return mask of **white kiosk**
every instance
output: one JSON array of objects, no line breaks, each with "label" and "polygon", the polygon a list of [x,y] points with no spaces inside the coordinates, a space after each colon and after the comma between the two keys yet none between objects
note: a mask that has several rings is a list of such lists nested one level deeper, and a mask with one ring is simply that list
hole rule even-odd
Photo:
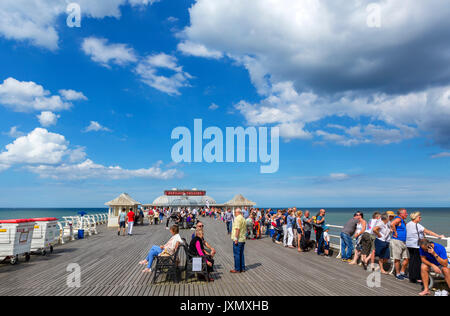
[{"label": "white kiosk", "polygon": [[118,219],[121,209],[125,208],[127,213],[131,207],[136,214],[138,212],[138,206],[142,204],[135,200],[129,195],[127,193],[123,193],[115,199],[104,204],[109,207],[108,216],[108,227],[119,227]]}]

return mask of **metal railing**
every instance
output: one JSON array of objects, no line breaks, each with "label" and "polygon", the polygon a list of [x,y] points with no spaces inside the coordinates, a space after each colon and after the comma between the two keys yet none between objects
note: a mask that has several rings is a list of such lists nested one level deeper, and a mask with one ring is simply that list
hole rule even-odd
[{"label": "metal railing", "polygon": [[90,236],[98,233],[97,228],[98,225],[102,225],[107,223],[108,219],[107,213],[99,213],[97,214],[87,214],[83,216],[80,215],[76,216],[64,216],[62,221],[57,222],[60,232],[58,239],[59,244],[63,244],[67,242],[75,240],[78,234],[78,230],[83,230]]},{"label": "metal railing", "polygon": [[[341,253],[341,238],[340,234],[338,235],[329,233],[330,239],[330,247],[331,247],[340,251],[339,252],[336,258],[341,258],[342,254]],[[450,258],[450,237],[442,238],[426,235],[425,237],[428,239],[441,240],[446,242],[446,243],[445,247]],[[390,261],[391,259],[391,265],[390,274],[394,273],[395,268],[394,263],[393,265],[394,260],[391,255]],[[337,225],[331,225],[327,224],[328,227],[338,229],[343,229],[343,226]],[[339,240],[338,244],[331,242],[331,238]],[[392,256],[392,251],[390,251],[390,252]]]}]

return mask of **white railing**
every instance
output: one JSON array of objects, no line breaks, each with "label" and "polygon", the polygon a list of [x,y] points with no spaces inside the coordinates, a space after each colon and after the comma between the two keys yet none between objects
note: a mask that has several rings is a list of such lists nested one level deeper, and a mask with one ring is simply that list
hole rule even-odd
[{"label": "white railing", "polygon": [[[341,258],[341,238],[340,234],[338,235],[333,234],[329,234],[330,238],[330,247],[333,248],[340,250],[339,251],[339,253],[336,258]],[[343,229],[343,226],[335,225],[329,225],[327,224],[328,227],[333,228],[339,229]],[[339,241],[339,243],[337,244],[331,242],[331,238],[338,239]]]},{"label": "white railing", "polygon": [[84,230],[86,234],[90,236],[98,233],[97,228],[98,225],[106,224],[108,217],[106,213],[99,213],[97,214],[87,214],[83,216],[62,216],[63,220],[57,223],[60,230],[59,241],[60,244],[75,240],[78,235],[78,230]]},{"label": "white railing", "polygon": [[[330,247],[334,248],[339,250],[339,253],[336,258],[341,258],[342,253],[341,252],[341,237],[339,233],[339,235],[333,234],[329,234],[330,238]],[[450,238],[448,237],[444,238],[440,238],[432,236],[426,235],[428,236],[424,236],[428,239],[441,240],[446,242],[445,246],[448,254],[450,257]],[[395,267],[393,263],[394,261],[392,257],[391,258],[391,265],[390,274],[394,274]],[[329,225],[327,224],[328,227],[333,228],[339,229],[343,229],[343,226],[337,225]],[[331,242],[331,238],[338,239],[340,244],[336,244]],[[390,251],[390,252],[392,256],[392,251]]]}]

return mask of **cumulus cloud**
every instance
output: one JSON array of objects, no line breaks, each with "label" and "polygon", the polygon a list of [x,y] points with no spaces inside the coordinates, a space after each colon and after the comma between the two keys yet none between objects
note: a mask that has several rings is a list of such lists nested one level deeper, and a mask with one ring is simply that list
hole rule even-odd
[{"label": "cumulus cloud", "polygon": [[127,64],[136,62],[137,58],[135,54],[133,49],[129,47],[125,44],[109,44],[107,39],[94,37],[84,38],[82,45],[82,49],[85,54],[89,56],[93,61],[101,64],[106,67],[110,67],[110,64],[114,64],[122,66]]},{"label": "cumulus cloud", "polygon": [[40,85],[33,82],[19,81],[11,77],[9,77],[0,84],[0,104],[13,110],[19,112],[25,112],[46,110],[55,111],[66,110],[68,109],[73,105],[69,102],[64,102],[59,95],[52,95]]},{"label": "cumulus cloud", "polygon": [[39,115],[37,115],[37,117],[39,121],[42,126],[47,127],[52,125],[56,125],[57,121],[60,116],[60,115],[55,114],[52,112],[48,111],[44,111]]},{"label": "cumulus cloud", "polygon": [[[140,61],[135,70],[135,72],[139,75],[142,82],[153,88],[171,95],[180,95],[179,89],[183,87],[188,87],[189,85],[188,80],[193,77],[188,73],[183,71],[181,66],[178,65],[176,57],[162,53],[158,54],[150,55]],[[165,70],[169,70],[174,73],[170,76],[165,76],[158,73],[160,69]]]},{"label": "cumulus cloud", "polygon": [[6,150],[0,153],[0,164],[9,166],[15,164],[56,164],[61,162],[63,157],[67,154],[69,144],[64,136],[49,132],[45,129],[41,128],[36,128],[27,135],[19,137],[10,144],[6,145]]},{"label": "cumulus cloud", "polygon": [[82,131],[87,132],[92,132],[103,131],[110,132],[112,131],[108,128],[103,126],[99,123],[95,121],[91,121],[89,126],[88,126]]},{"label": "cumulus cloud", "polygon": [[87,100],[87,97],[81,92],[76,91],[71,89],[61,89],[60,91],[59,89],[59,94],[66,100],[70,101],[81,100]]},{"label": "cumulus cloud", "polygon": [[[108,44],[108,40],[91,37],[84,40],[81,49],[95,61],[106,67],[110,68],[111,63],[123,66],[130,63],[138,63],[134,68],[134,73],[138,75],[140,80],[147,85],[160,91],[172,95],[180,95],[180,88],[189,86],[189,81],[192,77],[190,74],[184,71],[182,66],[178,65],[178,61],[175,56],[162,53],[156,53],[142,58],[137,56],[132,48],[125,44]],[[172,72],[172,75],[163,75],[159,71]]]},{"label": "cumulus cloud", "polygon": [[[371,0],[301,1],[279,0],[276,4],[271,0],[252,1],[226,0],[219,1],[197,0],[190,10],[190,24],[180,33],[181,45],[190,42],[233,59],[247,69],[251,80],[262,99],[259,103],[250,103],[244,100],[236,105],[250,124],[271,124],[283,126],[282,133],[286,138],[305,138],[334,139],[343,144],[353,144],[369,142],[388,144],[424,134],[432,137],[435,143],[450,148],[450,91],[450,70],[444,66],[450,64],[450,55],[442,52],[450,51],[450,41],[444,40],[450,36],[450,8],[443,0],[432,0],[422,3],[412,0],[401,1],[387,0],[380,3],[382,18],[382,28],[371,28],[367,26],[367,7]],[[312,127],[333,116],[348,117],[354,121],[354,127],[336,132],[329,129]],[[372,123],[361,127],[361,118],[369,119]]]},{"label": "cumulus cloud", "polygon": [[210,110],[215,110],[219,108],[219,106],[217,104],[213,103],[208,107]]},{"label": "cumulus cloud", "polygon": [[186,41],[178,44],[177,49],[183,53],[184,54],[190,56],[202,57],[215,59],[219,59],[223,57],[222,53],[216,50],[213,50],[209,49],[204,45],[196,43],[194,43],[190,41]]},{"label": "cumulus cloud", "polygon": [[86,158],[85,147],[71,147],[70,144],[63,135],[52,133],[43,128],[36,128],[27,135],[21,136],[6,146],[4,151],[0,152],[0,171],[3,171],[15,165],[20,165],[43,178],[62,179],[81,179],[96,178],[123,179],[139,177],[143,178],[166,179],[177,177],[181,177],[183,174],[176,169],[171,169],[163,170],[161,161],[157,162],[153,167],[138,169],[124,169],[119,166],[105,166],[95,163],[91,160]]},{"label": "cumulus cloud", "polygon": [[24,133],[20,131],[19,131],[17,126],[12,126],[8,132],[3,132],[3,134],[13,138],[17,138],[24,135]]},{"label": "cumulus cloud", "polygon": [[[52,50],[58,49],[58,43],[59,39],[58,30],[58,19],[60,15],[65,15],[67,6],[70,1],[64,0],[2,0],[0,3],[0,36],[13,40],[30,42],[33,45]],[[96,18],[100,19],[106,17],[121,18],[120,6],[130,3],[133,7],[150,5],[160,0],[78,0],[76,1],[80,6],[83,17]]]},{"label": "cumulus cloud", "polygon": [[162,170],[157,163],[154,167],[132,170],[124,169],[119,166],[103,166],[88,159],[78,164],[62,164],[57,166],[41,165],[27,167],[31,172],[39,174],[42,178],[65,179],[78,180],[82,179],[95,178],[119,179],[138,178],[149,178],[166,180],[176,177],[180,177],[181,173],[175,169]]}]

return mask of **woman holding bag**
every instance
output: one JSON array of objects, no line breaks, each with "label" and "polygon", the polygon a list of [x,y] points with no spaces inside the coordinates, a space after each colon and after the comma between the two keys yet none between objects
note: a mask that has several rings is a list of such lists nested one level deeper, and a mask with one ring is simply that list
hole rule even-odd
[{"label": "woman holding bag", "polygon": [[421,259],[419,251],[419,240],[425,238],[425,235],[432,236],[439,238],[445,238],[445,235],[439,235],[427,229],[420,224],[422,217],[420,212],[415,212],[410,215],[411,220],[406,226],[407,234],[406,245],[408,249],[410,257],[409,268],[408,274],[410,282],[413,283],[421,282]]}]

